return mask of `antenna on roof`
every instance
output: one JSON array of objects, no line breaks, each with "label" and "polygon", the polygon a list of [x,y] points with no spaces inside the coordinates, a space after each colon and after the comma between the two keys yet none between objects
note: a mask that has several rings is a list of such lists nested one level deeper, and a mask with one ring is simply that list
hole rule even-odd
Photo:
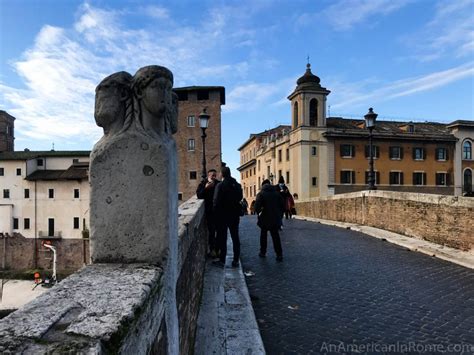
[{"label": "antenna on roof", "polygon": [[307,56],[307,64],[309,64],[309,59],[310,61],[309,53]]},{"label": "antenna on roof", "polygon": [[54,148],[54,141],[52,144],[52,147],[51,151],[52,151],[56,150]]},{"label": "antenna on roof", "polygon": [[331,105],[328,105],[328,115],[326,116],[331,117],[330,111]]}]

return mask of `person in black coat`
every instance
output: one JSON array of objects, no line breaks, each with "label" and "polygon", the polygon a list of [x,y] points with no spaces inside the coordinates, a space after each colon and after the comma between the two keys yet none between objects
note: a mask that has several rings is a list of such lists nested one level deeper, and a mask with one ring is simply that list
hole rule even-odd
[{"label": "person in black coat", "polygon": [[243,198],[243,194],[241,186],[235,179],[231,177],[231,173],[229,168],[225,166],[221,170],[223,181],[216,186],[213,203],[213,208],[216,220],[218,245],[220,250],[219,260],[215,264],[222,267],[224,266],[227,252],[227,229],[229,229],[233,244],[233,250],[234,254],[232,264],[233,268],[239,265],[240,249],[239,233],[238,229],[242,208],[240,202]]},{"label": "person in black coat", "polygon": [[267,232],[270,231],[276,256],[276,261],[283,261],[283,256],[281,242],[278,230],[280,226],[282,213],[284,209],[284,202],[279,192],[271,185],[269,180],[267,179],[262,182],[262,188],[256,197],[255,210],[258,215],[258,225],[261,229],[260,240],[260,250],[259,257],[266,257],[267,243]]},{"label": "person in black coat", "polygon": [[214,169],[209,169],[207,179],[203,179],[196,190],[196,194],[199,199],[204,199],[205,209],[205,213],[208,230],[209,237],[208,241],[209,245],[209,256],[218,256],[218,249],[216,233],[215,217],[213,209],[213,199],[216,186],[221,182],[217,178],[217,171]]}]

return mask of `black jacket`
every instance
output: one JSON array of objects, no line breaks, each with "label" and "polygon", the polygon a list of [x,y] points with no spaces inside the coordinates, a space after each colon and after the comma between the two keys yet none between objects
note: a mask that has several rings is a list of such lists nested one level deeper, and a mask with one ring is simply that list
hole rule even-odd
[{"label": "black jacket", "polygon": [[267,230],[278,229],[280,226],[280,220],[282,216],[284,209],[284,201],[279,192],[275,188],[275,187],[269,184],[265,184],[267,185],[263,185],[262,190],[258,193],[256,197],[255,208],[256,213],[259,214],[258,221],[258,225],[263,229]]},{"label": "black jacket", "polygon": [[214,181],[214,185],[206,187],[207,182],[209,181],[206,179],[199,184],[197,189],[196,192],[198,199],[204,199],[205,203],[205,210],[206,214],[211,214],[213,209],[213,199],[216,186],[221,182],[216,179]]},{"label": "black jacket", "polygon": [[243,195],[241,186],[234,178],[230,177],[228,178],[224,178],[221,183],[218,184],[215,189],[213,203],[213,209],[216,217],[229,218],[239,217],[242,209],[240,203],[241,199],[242,201]]}]

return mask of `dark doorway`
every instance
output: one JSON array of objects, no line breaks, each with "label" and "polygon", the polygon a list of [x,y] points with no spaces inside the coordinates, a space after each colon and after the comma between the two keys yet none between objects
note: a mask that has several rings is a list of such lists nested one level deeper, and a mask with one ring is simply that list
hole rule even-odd
[{"label": "dark doorway", "polygon": [[49,218],[48,221],[48,236],[54,236],[55,231],[54,224],[54,218]]}]

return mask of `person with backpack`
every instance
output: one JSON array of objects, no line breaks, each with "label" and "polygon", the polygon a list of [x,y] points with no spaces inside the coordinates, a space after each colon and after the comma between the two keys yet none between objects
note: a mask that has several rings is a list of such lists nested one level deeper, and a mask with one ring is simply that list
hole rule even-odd
[{"label": "person with backpack", "polygon": [[284,202],[279,192],[271,185],[270,181],[267,179],[262,182],[262,188],[256,197],[255,210],[258,215],[258,225],[261,229],[260,238],[260,250],[259,257],[266,257],[267,243],[267,237],[268,231],[270,231],[276,256],[276,260],[279,262],[283,261],[283,255],[281,242],[278,230],[281,222],[281,218],[284,208]]},{"label": "person with backpack", "polygon": [[218,246],[220,250],[219,260],[213,263],[218,266],[224,267],[227,253],[227,231],[229,229],[233,244],[233,250],[234,254],[233,259],[232,266],[236,268],[239,264],[240,250],[239,227],[240,217],[242,212],[242,208],[240,202],[243,198],[243,194],[241,186],[235,179],[231,177],[231,171],[227,166],[221,167],[222,181],[215,188],[213,203],[213,208],[216,220]]}]

